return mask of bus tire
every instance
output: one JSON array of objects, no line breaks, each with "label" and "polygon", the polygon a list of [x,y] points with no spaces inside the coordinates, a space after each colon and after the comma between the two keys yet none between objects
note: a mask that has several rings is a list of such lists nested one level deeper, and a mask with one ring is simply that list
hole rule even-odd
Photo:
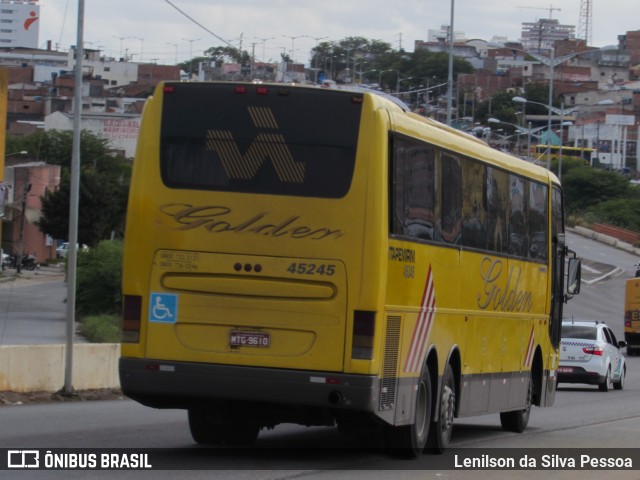
[{"label": "bus tire", "polygon": [[427,443],[429,432],[432,407],[432,387],[428,368],[425,364],[418,385],[415,408],[415,421],[409,425],[387,427],[386,438],[387,436],[387,446],[393,455],[404,458],[415,458],[422,454]]},{"label": "bus tire", "polygon": [[500,413],[500,419],[502,427],[505,431],[517,433],[522,433],[526,428],[529,421],[532,403],[532,398],[533,382],[530,376],[529,380],[527,396],[527,408]]},{"label": "bus tire", "polygon": [[258,436],[260,429],[257,425],[220,424],[213,421],[214,414],[206,410],[196,409],[189,409],[188,414],[189,426],[192,437],[196,443],[204,445],[219,445],[250,446],[254,444]]},{"label": "bus tire", "polygon": [[439,409],[437,417],[430,427],[429,447],[436,453],[442,453],[449,445],[453,428],[453,423],[455,414],[456,398],[456,392],[455,379],[451,365],[447,364],[445,368],[439,399]]}]

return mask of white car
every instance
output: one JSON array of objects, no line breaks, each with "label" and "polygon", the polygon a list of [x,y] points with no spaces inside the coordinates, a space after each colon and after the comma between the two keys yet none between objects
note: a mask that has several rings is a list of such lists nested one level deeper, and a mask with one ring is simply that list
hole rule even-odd
[{"label": "white car", "polygon": [[559,367],[557,371],[557,383],[580,383],[598,385],[600,391],[606,392],[612,387],[618,390],[623,389],[626,372],[625,358],[620,349],[626,346],[626,341],[617,341],[613,332],[605,323],[597,321],[564,321],[562,325]]},{"label": "white car", "polygon": [[[63,242],[56,250],[56,254],[58,258],[66,258],[69,248],[69,243],[67,242]],[[88,250],[88,246],[84,244],[80,247],[77,247],[79,252],[80,251],[86,251]]]}]

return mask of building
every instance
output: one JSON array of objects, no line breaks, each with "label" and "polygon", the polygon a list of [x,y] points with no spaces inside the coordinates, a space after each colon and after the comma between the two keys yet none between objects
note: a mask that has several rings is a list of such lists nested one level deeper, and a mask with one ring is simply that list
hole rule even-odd
[{"label": "building", "polygon": [[640,30],[635,31],[629,31],[625,34],[618,37],[619,49],[629,54],[629,62],[632,67],[640,65]]},{"label": "building", "polygon": [[[89,112],[83,112],[81,119],[81,129],[90,131],[99,137],[108,139],[113,150],[120,153],[129,158],[134,158],[141,118],[140,114],[101,113]],[[63,112],[54,112],[46,117],[44,121],[44,127],[45,131],[52,130],[73,130],[73,125],[74,117],[71,113]]]},{"label": "building", "polygon": [[[439,30],[437,29],[428,29],[428,42],[437,42],[443,40],[447,40],[449,37],[450,27],[447,25],[442,25]],[[453,31],[454,42],[465,42],[465,32],[459,31]]]},{"label": "building", "polygon": [[[177,81],[181,80],[179,66],[161,65],[150,63],[129,62],[122,59],[117,60],[113,58],[103,56],[101,50],[84,49],[83,70],[84,74],[101,81],[105,88],[123,86],[133,84],[156,85],[160,80]],[[68,51],[66,69],[72,71],[75,65],[75,45]]]},{"label": "building", "polygon": [[550,19],[540,19],[536,22],[522,23],[522,36],[521,40],[525,50],[543,54],[549,54],[557,41],[568,40],[575,39],[575,26],[571,25],[561,25],[558,20]]},{"label": "building", "polygon": [[14,165],[6,166],[4,172],[5,178],[4,182],[6,199],[2,224],[2,249],[4,253],[19,255],[34,255],[39,262],[56,258],[55,242],[40,231],[37,224],[42,211],[41,197],[48,191],[53,191],[60,183],[60,165],[48,165],[43,162],[31,162]]},{"label": "building", "polygon": [[37,1],[27,1],[13,0],[0,2],[0,47],[7,48],[21,47],[32,48],[38,48],[39,25],[40,13],[40,7]]},{"label": "building", "polygon": [[594,148],[598,150],[597,157],[594,161],[595,166],[621,171],[640,171],[640,161],[638,149],[638,143],[640,139],[640,125],[637,120],[640,113],[640,89],[621,89],[609,91],[595,91],[567,94],[563,96],[566,105],[576,106],[575,119],[572,125],[568,127],[568,144],[572,146]]}]

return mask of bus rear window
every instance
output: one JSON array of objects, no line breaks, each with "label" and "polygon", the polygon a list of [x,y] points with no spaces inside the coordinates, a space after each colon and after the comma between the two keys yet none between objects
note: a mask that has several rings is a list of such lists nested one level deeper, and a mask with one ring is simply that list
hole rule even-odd
[{"label": "bus rear window", "polygon": [[272,85],[244,85],[205,83],[176,83],[165,89],[161,129],[160,161],[162,178],[167,187],[176,188],[329,198],[340,198],[346,194],[350,186],[354,168],[362,102],[361,95],[350,92]]}]

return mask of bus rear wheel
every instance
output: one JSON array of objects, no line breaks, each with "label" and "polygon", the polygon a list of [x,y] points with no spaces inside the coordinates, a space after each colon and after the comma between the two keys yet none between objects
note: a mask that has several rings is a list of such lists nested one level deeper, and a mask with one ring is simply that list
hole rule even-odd
[{"label": "bus rear wheel", "polygon": [[529,378],[527,397],[527,405],[524,409],[505,412],[500,412],[500,419],[503,430],[518,433],[522,433],[527,427],[530,415],[532,400],[532,395],[533,383],[531,378]]},{"label": "bus rear wheel", "polygon": [[399,457],[408,458],[415,458],[422,454],[426,445],[429,433],[432,408],[432,392],[431,381],[428,369],[425,365],[419,381],[416,395],[415,414],[415,420],[411,425],[388,427],[387,432],[387,445],[392,454]]},{"label": "bus rear wheel", "polygon": [[190,430],[192,437],[196,443],[206,445],[221,445],[244,446],[250,446],[254,444],[258,436],[260,429],[257,425],[225,424],[221,424],[214,421],[215,413],[207,410],[195,409],[188,409],[188,417]]},{"label": "bus rear wheel", "polygon": [[452,432],[455,413],[456,399],[456,391],[454,374],[451,365],[447,363],[443,378],[439,401],[439,412],[436,419],[431,426],[430,431],[429,446],[435,453],[442,453],[449,445]]}]

